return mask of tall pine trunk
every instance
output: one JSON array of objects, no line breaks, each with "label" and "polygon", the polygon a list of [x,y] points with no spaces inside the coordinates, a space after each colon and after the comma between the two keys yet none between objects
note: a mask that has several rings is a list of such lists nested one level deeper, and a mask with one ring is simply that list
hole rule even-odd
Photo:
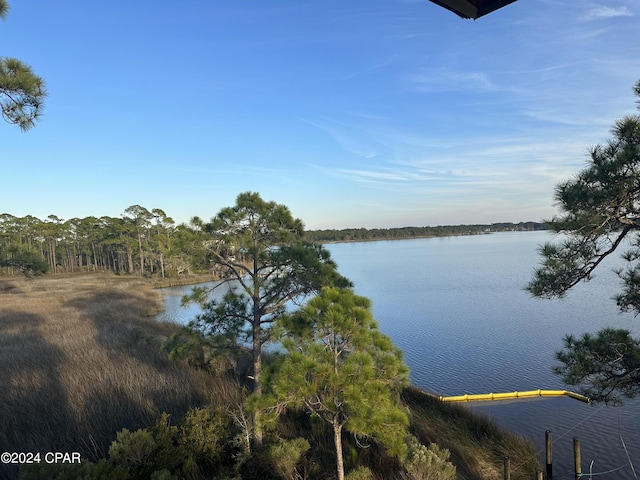
[{"label": "tall pine trunk", "polygon": [[57,273],[57,266],[56,253],[55,240],[50,240],[49,244],[50,260],[51,271],[54,273]]},{"label": "tall pine trunk", "polygon": [[129,274],[133,274],[134,272],[134,268],[132,254],[131,250],[128,246],[127,249],[127,254],[128,268],[128,272]]},{"label": "tall pine trunk", "polygon": [[337,468],[338,480],[344,480],[344,473],[343,454],[341,434],[342,426],[339,422],[337,416],[333,421],[334,438],[335,442],[336,456],[336,464]]},{"label": "tall pine trunk", "polygon": [[140,272],[141,276],[144,276],[144,254],[142,244],[141,235],[142,234],[138,233],[138,244],[139,248],[140,264]]},{"label": "tall pine trunk", "polygon": [[[261,318],[259,311],[259,300],[254,299],[254,319],[252,331],[252,344],[254,388],[253,392],[257,397],[261,397],[262,393],[262,387],[260,381],[262,366],[262,359],[261,355],[262,347],[262,340],[261,335],[262,331],[260,322]],[[260,409],[256,408],[253,412],[254,444],[256,450],[261,450],[263,442],[263,435],[261,421],[261,414]]]},{"label": "tall pine trunk", "polygon": [[160,267],[161,273],[161,278],[165,278],[165,274],[163,257],[163,253],[161,251],[159,258]]}]

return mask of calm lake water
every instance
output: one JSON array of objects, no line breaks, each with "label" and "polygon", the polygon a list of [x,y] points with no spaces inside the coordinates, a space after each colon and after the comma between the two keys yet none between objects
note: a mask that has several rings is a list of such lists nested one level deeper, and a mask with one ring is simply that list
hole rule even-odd
[{"label": "calm lake water", "polygon": [[[536,246],[553,237],[547,232],[507,232],[487,235],[408,240],[333,244],[327,245],[342,274],[353,280],[356,293],[370,298],[380,327],[404,352],[413,383],[426,390],[445,395],[568,388],[552,373],[555,351],[561,347],[563,335],[597,331],[606,326],[628,329],[640,336],[640,320],[629,314],[620,314],[611,298],[619,284],[619,279],[611,270],[620,262],[616,259],[603,263],[592,282],[577,285],[563,300],[543,300],[531,298],[523,289],[539,260]],[[502,426],[531,439],[540,449],[539,459],[544,462],[544,430],[551,430],[553,437],[554,478],[572,478],[573,467],[572,444],[574,435],[581,439],[583,472],[603,473],[621,467],[598,478],[635,479],[629,459],[640,477],[640,398],[620,407],[590,406],[565,397],[522,401],[469,403],[468,407],[492,418]],[[180,297],[187,288],[166,289],[166,310],[158,318],[186,323],[198,313],[197,308],[179,309]]]}]

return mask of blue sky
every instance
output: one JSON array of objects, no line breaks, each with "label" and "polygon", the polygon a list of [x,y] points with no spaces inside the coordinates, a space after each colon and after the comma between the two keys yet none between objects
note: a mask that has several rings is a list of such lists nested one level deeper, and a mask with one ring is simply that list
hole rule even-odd
[{"label": "blue sky", "polygon": [[10,0],[11,12],[0,24],[0,55],[20,58],[46,79],[49,95],[41,122],[27,133],[0,121],[0,213],[46,217],[120,216],[129,205],[160,208],[180,223],[196,215],[208,220],[222,207],[232,205],[240,191],[259,191],[263,198],[287,205],[309,228],[388,227],[540,220],[554,214],[552,187],[584,167],[588,147],[605,141],[616,118],[636,112],[632,86],[640,77],[640,3],[635,0],[586,1],[558,0],[520,0],[476,21],[464,20],[426,0],[306,0],[126,1]]}]

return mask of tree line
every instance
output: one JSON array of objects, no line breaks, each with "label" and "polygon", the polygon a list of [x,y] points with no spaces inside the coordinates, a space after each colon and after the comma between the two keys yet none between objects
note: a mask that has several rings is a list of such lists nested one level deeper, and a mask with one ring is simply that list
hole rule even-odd
[{"label": "tree line", "polygon": [[136,204],[127,208],[119,218],[109,216],[62,219],[53,214],[43,220],[31,215],[17,217],[7,213],[0,214],[0,265],[7,274],[19,273],[32,274],[70,272],[113,272],[117,274],[134,274],[164,277],[206,271],[208,267],[205,258],[206,240],[210,237],[202,228],[203,222],[195,216],[189,224],[177,224],[162,209],[156,208],[149,210]]},{"label": "tree line", "polygon": [[384,240],[388,240],[435,237],[482,234],[495,232],[545,230],[549,227],[544,223],[530,221],[515,223],[508,222],[487,224],[459,225],[447,225],[414,227],[365,229],[367,228],[330,229],[307,231],[306,236],[309,241],[318,242],[338,242]]}]

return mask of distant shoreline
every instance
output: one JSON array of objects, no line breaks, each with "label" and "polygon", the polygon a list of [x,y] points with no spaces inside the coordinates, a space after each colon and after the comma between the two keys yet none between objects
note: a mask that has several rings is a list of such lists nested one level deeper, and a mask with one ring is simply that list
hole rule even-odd
[{"label": "distant shoreline", "polygon": [[443,235],[429,235],[397,238],[391,237],[366,238],[364,239],[337,240],[333,240],[321,242],[317,243],[327,244],[348,243],[359,243],[381,241],[397,241],[434,238],[442,238],[462,236],[467,236],[486,235],[501,232],[478,232],[476,233],[463,233]]},{"label": "distant shoreline", "polygon": [[461,225],[426,227],[410,227],[383,229],[352,228],[337,230],[332,229],[324,230],[312,230],[305,232],[307,241],[322,244],[401,240],[423,238],[434,238],[489,234],[503,232],[542,231],[549,230],[548,225],[540,222],[521,222],[517,224],[511,223],[503,223],[487,225]]}]

